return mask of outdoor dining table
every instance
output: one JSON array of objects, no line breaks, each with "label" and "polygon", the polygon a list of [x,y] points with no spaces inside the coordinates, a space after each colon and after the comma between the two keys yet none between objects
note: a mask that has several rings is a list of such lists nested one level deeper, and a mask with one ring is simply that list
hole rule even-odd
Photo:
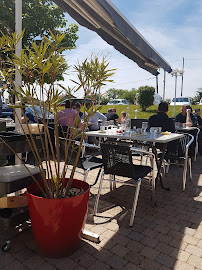
[{"label": "outdoor dining table", "polygon": [[180,131],[187,132],[192,131],[197,129],[197,127],[180,127],[176,128],[175,126],[176,131]]},{"label": "outdoor dining table", "polygon": [[[145,142],[149,143],[155,156],[156,163],[157,167],[157,171],[156,182],[159,178],[161,187],[166,190],[170,190],[169,188],[165,188],[163,185],[161,174],[161,168],[165,153],[167,148],[167,144],[172,141],[182,138],[185,135],[176,133],[171,133],[169,132],[168,134],[161,132],[163,133],[157,134],[155,135],[149,132],[145,134],[141,134],[123,133],[118,133],[111,130],[105,130],[104,132],[98,131],[90,131],[86,132],[87,137],[88,136],[93,136],[103,138],[112,138],[122,140],[128,140],[134,142],[136,141]],[[161,155],[159,159],[158,157],[156,144],[161,144],[161,150],[162,154]]]}]

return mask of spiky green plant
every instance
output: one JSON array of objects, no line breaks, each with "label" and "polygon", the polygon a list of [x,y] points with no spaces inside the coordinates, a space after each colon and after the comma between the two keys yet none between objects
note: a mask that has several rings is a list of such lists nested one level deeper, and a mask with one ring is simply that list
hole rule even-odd
[{"label": "spiky green plant", "polygon": [[[69,88],[67,95],[70,98],[78,89],[83,89],[84,101],[83,99],[84,109],[87,113],[84,118],[82,129],[76,128],[70,131],[70,127],[68,127],[64,143],[64,164],[61,169],[60,163],[61,159],[57,114],[57,105],[60,101],[61,91],[61,85],[57,82],[57,78],[67,65],[62,54],[63,49],[60,45],[65,35],[55,34],[51,33],[51,39],[44,37],[40,44],[33,41],[31,46],[23,50],[19,58],[14,52],[15,46],[22,36],[18,37],[15,32],[12,36],[2,35],[0,39],[0,79],[8,85],[10,93],[16,96],[16,98],[33,106],[37,124],[43,123],[44,129],[43,135],[39,128],[39,134],[44,161],[42,160],[35,140],[30,129],[28,122],[26,120],[26,126],[29,132],[29,137],[26,133],[24,127],[21,123],[21,119],[16,119],[20,122],[21,130],[24,134],[35,159],[40,169],[44,186],[43,195],[48,198],[60,198],[69,193],[77,165],[88,125],[88,120],[93,112],[94,101],[92,98],[92,106],[88,111],[85,106],[85,97],[90,94],[94,95],[102,85],[112,80],[108,78],[115,73],[107,68],[109,64],[104,56],[100,62],[97,56],[91,56],[90,59],[85,59],[83,63],[77,64],[73,67],[76,74],[75,82],[76,86],[73,91]],[[52,143],[49,128],[49,122],[45,117],[47,112],[51,112],[54,117],[54,131],[55,145]],[[21,75],[23,82],[23,87],[16,88],[14,77],[16,70],[16,66]],[[73,166],[67,186],[63,186],[68,167],[72,161],[73,157]],[[73,143],[78,136],[78,132],[80,132],[80,139],[76,147]],[[35,108],[36,103],[40,106],[41,114],[41,118]],[[17,106],[20,108],[24,117],[24,105]],[[6,66],[3,59],[5,59],[5,53],[7,61]],[[12,106],[16,109],[16,104]],[[53,171],[57,172],[54,175]],[[3,140],[0,136],[2,142]]]}]

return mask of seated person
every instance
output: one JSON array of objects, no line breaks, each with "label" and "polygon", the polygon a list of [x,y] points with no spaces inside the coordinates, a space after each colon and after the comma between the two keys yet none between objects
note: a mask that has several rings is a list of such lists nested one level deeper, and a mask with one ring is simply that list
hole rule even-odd
[{"label": "seated person", "polygon": [[78,111],[80,119],[84,118],[83,117],[83,113],[80,111],[81,107],[80,103],[78,101],[77,103],[73,103],[72,105],[72,109],[76,109],[74,110]]},{"label": "seated person", "polygon": [[106,118],[107,116],[107,121],[114,120],[115,125],[116,123],[116,121],[120,123],[121,123],[121,119],[119,117],[116,113],[116,109],[114,108],[112,109],[111,107],[109,110],[108,108],[108,113],[105,114]]},{"label": "seated person", "polygon": [[[67,127],[74,128],[82,128],[82,123],[81,123],[79,115],[77,111],[71,108],[71,104],[69,100],[66,100],[65,107],[65,109],[64,110],[60,110],[57,115],[57,120],[60,126],[64,127],[64,131],[63,132],[65,131],[65,126],[67,130]],[[61,133],[60,136],[62,135]]]},{"label": "seated person", "polygon": [[126,119],[126,112],[122,111],[121,114],[121,121]]},{"label": "seated person", "polygon": [[[98,111],[94,112],[93,111],[91,112],[92,114],[89,118],[90,125],[89,128],[90,131],[94,131],[99,130],[99,125],[98,123],[99,119],[102,120],[102,125],[105,125],[105,123],[107,119],[107,117]],[[91,137],[93,136],[89,137],[89,143],[92,143],[98,145],[99,143],[99,142],[96,137]]]},{"label": "seated person", "polygon": [[176,115],[175,122],[178,123],[185,123],[187,127],[196,126],[197,124],[197,117],[192,113],[192,109],[191,106],[187,105],[182,105],[181,107],[181,111],[180,113]]},{"label": "seated person", "polygon": [[198,140],[199,144],[199,152],[201,156],[202,154],[202,127],[201,129],[202,125],[202,119],[200,115],[200,110],[201,109],[197,108],[195,109],[195,113],[194,113],[197,118],[198,122],[198,124],[200,127],[200,131]]},{"label": "seated person", "polygon": [[165,102],[161,102],[158,107],[158,112],[157,114],[150,117],[148,123],[148,128],[153,127],[161,127],[163,132],[167,131],[171,132],[175,132],[175,128],[174,125],[173,120],[169,118],[167,114],[168,110],[168,104]]},{"label": "seated person", "polygon": [[196,108],[194,114],[197,118],[198,124],[200,126],[202,126],[202,119],[200,115],[200,108]]}]

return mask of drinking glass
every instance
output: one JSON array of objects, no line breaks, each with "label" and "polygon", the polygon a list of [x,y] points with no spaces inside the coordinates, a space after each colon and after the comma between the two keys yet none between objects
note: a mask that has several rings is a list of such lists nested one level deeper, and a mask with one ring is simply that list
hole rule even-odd
[{"label": "drinking glass", "polygon": [[103,132],[105,131],[105,126],[100,126],[100,131]]},{"label": "drinking glass", "polygon": [[123,131],[127,130],[126,129],[126,120],[121,120],[121,126]]},{"label": "drinking glass", "polygon": [[148,126],[148,122],[142,122],[142,128],[143,134],[145,134],[147,130]]}]

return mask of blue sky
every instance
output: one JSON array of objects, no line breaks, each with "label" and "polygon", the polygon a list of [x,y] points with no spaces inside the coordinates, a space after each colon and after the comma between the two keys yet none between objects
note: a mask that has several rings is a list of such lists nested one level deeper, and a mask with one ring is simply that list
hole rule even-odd
[{"label": "blue sky", "polygon": [[[161,0],[110,0],[141,34],[171,66],[173,68],[182,68],[182,59],[185,58],[185,68],[184,79],[183,96],[194,96],[198,88],[202,88],[202,32],[201,28],[202,24],[202,0],[177,0],[173,1]],[[108,55],[110,64],[110,68],[115,68],[117,69],[113,77],[114,82],[104,86],[101,90],[102,94],[110,88],[126,89],[137,88],[141,86],[148,85],[156,87],[156,79],[153,75],[137,66],[136,63],[126,57],[117,51],[100,38],[97,34],[79,25],[79,39],[76,44],[77,48],[66,53],[66,56],[69,66],[88,57],[93,53],[104,54]],[[166,73],[166,98],[170,98],[174,97],[175,80],[170,74]],[[159,94],[162,95],[163,91],[163,71],[161,68],[159,78]],[[180,96],[181,86],[181,77],[178,77],[177,86],[177,96]],[[65,79],[64,86],[72,86],[69,74]],[[67,13],[66,17],[69,23],[76,23]]]}]

